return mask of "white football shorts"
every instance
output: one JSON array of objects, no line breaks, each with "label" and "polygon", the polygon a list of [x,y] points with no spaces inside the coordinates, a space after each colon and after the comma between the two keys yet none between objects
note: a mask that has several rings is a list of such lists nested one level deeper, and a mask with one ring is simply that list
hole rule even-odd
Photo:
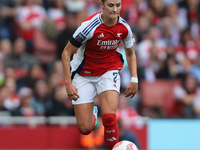
[{"label": "white football shorts", "polygon": [[72,84],[77,88],[79,96],[78,100],[74,101],[75,100],[72,100],[72,104],[74,105],[88,103],[94,102],[95,100],[96,95],[108,90],[114,90],[120,93],[120,84],[121,80],[120,79],[119,70],[110,70],[112,71],[108,71],[101,76],[81,76],[78,74],[75,75],[73,81],[72,79]]}]

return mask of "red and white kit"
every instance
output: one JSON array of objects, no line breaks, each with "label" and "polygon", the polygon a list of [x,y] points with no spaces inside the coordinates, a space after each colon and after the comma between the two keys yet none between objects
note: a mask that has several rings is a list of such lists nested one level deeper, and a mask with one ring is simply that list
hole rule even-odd
[{"label": "red and white kit", "polygon": [[[79,47],[77,51],[74,55],[70,65],[71,65],[71,71],[72,83],[78,88],[78,92],[81,97],[76,101],[71,101],[75,104],[86,103],[94,101],[95,95],[100,93],[106,90],[115,90],[119,92],[120,87],[120,83],[119,70],[122,70],[124,60],[123,59],[118,45],[122,42],[122,43],[125,48],[131,48],[135,40],[130,27],[123,18],[119,17],[118,23],[110,27],[105,25],[101,17],[102,12],[99,12],[87,18],[86,18],[76,31],[73,36],[73,37],[70,41],[74,46]],[[90,96],[87,96],[88,93],[90,93]],[[93,93],[91,89],[93,88]],[[88,92],[85,91],[88,90]]]},{"label": "red and white kit", "polygon": [[76,73],[80,74],[82,76],[99,76],[103,75],[106,71],[111,70],[118,70],[122,69],[123,65],[123,59],[119,48],[118,47],[121,41],[126,49],[132,47],[135,40],[132,33],[131,29],[124,19],[120,17],[118,22],[116,25],[109,27],[104,24],[101,18],[101,12],[99,12],[85,19],[81,25],[76,31],[73,36],[74,39],[71,40],[71,43],[77,47],[78,46],[79,48],[77,52],[73,57],[73,60],[71,61],[72,73],[72,79]]}]

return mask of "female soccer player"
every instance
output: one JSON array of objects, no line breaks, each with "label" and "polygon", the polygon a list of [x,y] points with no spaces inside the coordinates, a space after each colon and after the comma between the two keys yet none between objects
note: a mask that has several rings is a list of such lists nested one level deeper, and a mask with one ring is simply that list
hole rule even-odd
[{"label": "female soccer player", "polygon": [[[102,122],[105,128],[104,135],[106,150],[111,150],[114,145],[118,142],[119,132],[116,117],[120,88],[120,79],[119,72],[123,66],[123,59],[119,49],[119,44],[122,42],[126,51],[126,56],[131,76],[130,83],[127,87],[125,93],[126,97],[133,97],[138,89],[138,81],[136,69],[136,57],[133,48],[134,38],[131,29],[124,19],[119,16],[121,8],[121,0],[101,0],[100,5],[104,11],[95,14],[85,19],[75,32],[69,43],[67,44],[62,53],[62,58],[66,89],[69,99],[71,99],[74,106],[77,123],[78,128],[82,134],[89,134],[94,129],[97,122],[97,110],[94,104],[95,96],[98,95],[100,100],[102,116]],[[70,63],[70,58],[73,54],[73,59]]]}]

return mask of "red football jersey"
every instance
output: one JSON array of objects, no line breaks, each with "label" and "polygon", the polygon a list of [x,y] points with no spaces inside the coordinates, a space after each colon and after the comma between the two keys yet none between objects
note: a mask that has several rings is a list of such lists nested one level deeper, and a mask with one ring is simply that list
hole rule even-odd
[{"label": "red football jersey", "polygon": [[101,16],[102,12],[99,12],[85,19],[79,27],[75,32],[71,41],[74,46],[79,47],[76,54],[75,53],[71,62],[71,67],[72,79],[76,73],[77,73],[83,76],[99,76],[103,75],[106,71],[111,70],[121,70],[123,66],[123,59],[119,47],[119,43],[120,45],[121,41],[125,48],[129,48],[132,47],[135,40],[132,33],[131,28],[123,18],[119,17],[118,23],[113,26],[106,26],[103,22]]}]

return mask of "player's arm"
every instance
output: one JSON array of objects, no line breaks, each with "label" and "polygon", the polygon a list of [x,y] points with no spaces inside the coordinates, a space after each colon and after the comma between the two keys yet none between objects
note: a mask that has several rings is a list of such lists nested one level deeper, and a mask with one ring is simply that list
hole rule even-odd
[{"label": "player's arm", "polygon": [[71,100],[77,100],[79,97],[77,89],[72,83],[71,79],[70,68],[70,57],[76,52],[78,48],[71,44],[71,42],[68,42],[68,43],[65,47],[62,53],[62,59],[63,69],[65,81],[66,90],[69,98]]},{"label": "player's arm", "polygon": [[126,97],[130,96],[131,98],[135,95],[138,90],[138,85],[137,70],[137,64],[135,52],[133,48],[133,46],[130,48],[125,48],[126,56],[126,57],[128,64],[131,76],[131,81],[127,87],[125,93]]},{"label": "player's arm", "polygon": [[65,84],[67,93],[70,100],[77,100],[79,97],[77,89],[72,83],[71,79],[70,66],[70,58],[78,49],[83,44],[87,42],[87,40],[91,38],[92,36],[91,32],[87,32],[87,36],[84,31],[88,28],[89,25],[93,26],[92,25],[95,23],[91,24],[92,21],[86,21],[81,24],[74,33],[73,36],[64,49],[62,53],[63,73],[64,71]]}]

